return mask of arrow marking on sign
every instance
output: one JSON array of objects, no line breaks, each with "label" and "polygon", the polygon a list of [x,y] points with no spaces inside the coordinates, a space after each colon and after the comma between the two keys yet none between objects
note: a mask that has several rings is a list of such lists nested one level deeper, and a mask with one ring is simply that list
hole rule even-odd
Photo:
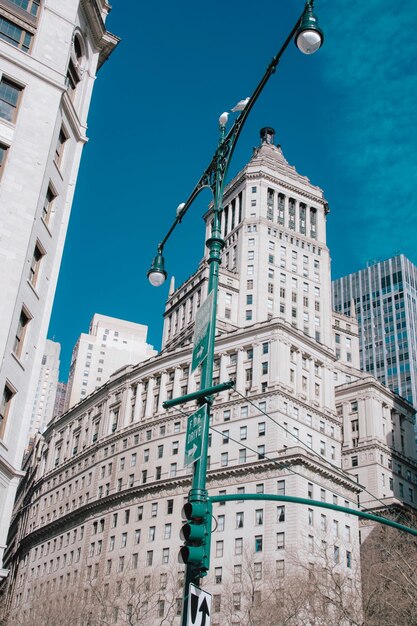
[{"label": "arrow marking on sign", "polygon": [[206,618],[209,617],[210,614],[206,598],[204,596],[204,598],[198,611],[202,613],[201,626],[205,626],[206,622]]},{"label": "arrow marking on sign", "polygon": [[192,447],[189,451],[189,453],[188,451],[189,456],[194,456],[194,455],[198,448],[195,443],[194,443]]}]

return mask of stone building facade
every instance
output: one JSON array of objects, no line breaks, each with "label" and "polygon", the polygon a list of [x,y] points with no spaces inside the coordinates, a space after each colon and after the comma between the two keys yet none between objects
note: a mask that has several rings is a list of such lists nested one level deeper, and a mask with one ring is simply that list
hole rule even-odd
[{"label": "stone building facade", "polygon": [[[273,144],[273,129],[263,129],[261,143],[248,164],[226,188],[222,230],[226,241],[220,278],[214,383],[235,379],[235,388],[218,394],[212,408],[207,488],[211,494],[263,493],[299,496],[356,509],[360,500],[373,509],[392,504],[415,506],[406,489],[416,490],[417,465],[407,441],[413,421],[413,407],[359,370],[358,327],[355,319],[330,311],[330,261],[324,232],[328,208],[321,192],[284,160],[281,149]],[[196,312],[207,295],[208,271],[202,263],[195,274],[168,296],[161,353],[135,366],[127,366],[78,405],[52,421],[27,460],[27,475],[20,485],[6,555],[11,569],[8,597],[13,616],[28,616],[40,598],[76,594],[80,605],[93,607],[93,596],[102,588],[108,600],[115,585],[119,593],[111,606],[113,623],[126,623],[123,616],[135,611],[133,597],[142,597],[141,614],[155,624],[173,610],[172,623],[178,625],[183,569],[177,562],[180,544],[181,510],[190,485],[191,469],[184,466],[184,442],[187,417],[196,407],[191,405],[163,410],[162,401],[198,390],[200,372],[190,373],[192,331]],[[357,517],[345,513],[289,503],[237,501],[214,505],[211,547],[211,572],[205,583],[213,594],[212,625],[228,624],[226,613],[231,611],[231,623],[246,623],[242,577],[253,571],[253,597],[260,600],[270,584],[281,585],[303,567],[312,575],[321,562],[330,563],[338,578],[343,578],[351,591],[351,608],[360,601],[359,527]],[[402,458],[404,470],[403,499],[389,464]],[[404,434],[404,448],[393,447],[392,429],[400,446]],[[342,348],[336,356],[336,333]],[[209,228],[210,209],[205,217]]]},{"label": "stone building facade", "polygon": [[104,22],[110,8],[106,0],[48,0],[0,0],[0,267],[0,321],[0,578],[7,575],[1,564],[17,486],[21,476],[21,461],[26,443],[39,373],[82,150],[86,140],[87,115],[97,71],[119,40],[105,30]]}]

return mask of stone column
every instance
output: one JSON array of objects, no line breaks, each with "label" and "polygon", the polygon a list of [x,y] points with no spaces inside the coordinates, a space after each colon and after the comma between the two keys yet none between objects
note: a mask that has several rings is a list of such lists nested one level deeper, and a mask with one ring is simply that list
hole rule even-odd
[{"label": "stone column", "polygon": [[279,381],[278,375],[279,369],[278,356],[279,352],[278,343],[277,339],[273,338],[270,342],[269,349],[270,353],[269,358],[269,379],[271,384],[275,384]]},{"label": "stone column", "polygon": [[244,360],[244,348],[239,348],[237,352],[236,378],[236,390],[244,394],[246,393],[245,386],[245,372],[243,364]]},{"label": "stone column", "polygon": [[261,344],[257,343],[253,345],[252,373],[252,386],[254,390],[260,390],[261,386]]},{"label": "stone column", "polygon": [[157,409],[158,413],[164,411],[162,404],[166,399],[167,397],[167,388],[166,390],[168,379],[168,374],[166,370],[165,370],[161,372],[160,392],[159,395],[158,407]]},{"label": "stone column", "polygon": [[146,404],[144,418],[150,418],[153,414],[153,409],[154,393],[153,395],[155,385],[155,381],[154,377],[150,377],[148,381],[148,387],[147,391]]},{"label": "stone column", "polygon": [[135,422],[139,421],[141,405],[142,394],[143,388],[143,383],[141,382],[137,384],[136,389],[135,408],[134,412],[133,421]]}]

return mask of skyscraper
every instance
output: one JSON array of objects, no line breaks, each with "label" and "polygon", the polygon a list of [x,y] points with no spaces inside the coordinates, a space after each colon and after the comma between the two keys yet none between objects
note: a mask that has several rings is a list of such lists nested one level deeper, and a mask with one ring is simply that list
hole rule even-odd
[{"label": "skyscraper", "polygon": [[90,324],[89,333],[82,333],[79,338],[73,350],[66,395],[66,408],[70,408],[106,382],[115,371],[124,366],[138,363],[157,354],[151,345],[146,343],[147,331],[147,326],[99,314],[95,314]]},{"label": "skyscraper", "polygon": [[29,438],[33,436],[36,432],[43,432],[46,426],[53,417],[58,384],[59,370],[60,361],[59,359],[61,345],[50,340],[46,340],[36,392],[29,432]]},{"label": "skyscraper", "polygon": [[362,370],[370,373],[390,389],[405,398],[417,408],[417,267],[401,254],[386,260],[375,263],[359,271],[333,281],[333,306],[336,311],[356,317],[359,325],[360,355],[360,365]]},{"label": "skyscraper", "polygon": [[45,342],[82,150],[86,140],[86,122],[96,73],[118,42],[118,38],[106,31],[104,23],[110,8],[106,0],[50,0],[44,3],[37,0],[0,0],[0,294],[0,486],[0,579],[6,573],[2,568],[2,559],[16,488],[21,476],[20,466],[27,437]]}]

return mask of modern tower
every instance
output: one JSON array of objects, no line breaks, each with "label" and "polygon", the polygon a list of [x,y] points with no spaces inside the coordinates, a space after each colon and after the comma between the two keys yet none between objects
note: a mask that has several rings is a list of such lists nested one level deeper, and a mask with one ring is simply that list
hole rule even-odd
[{"label": "modern tower", "polygon": [[417,267],[402,254],[373,264],[361,270],[333,281],[333,306],[336,311],[357,317],[359,329],[360,351],[360,365],[362,370],[371,374],[394,392],[405,398],[417,408]]},{"label": "modern tower", "polygon": [[17,485],[22,475],[20,467],[27,438],[44,347],[83,146],[86,142],[87,117],[96,73],[118,42],[118,38],[106,31],[104,23],[110,8],[106,0],[47,0],[0,0],[0,323],[0,578],[6,574],[1,564]]}]

